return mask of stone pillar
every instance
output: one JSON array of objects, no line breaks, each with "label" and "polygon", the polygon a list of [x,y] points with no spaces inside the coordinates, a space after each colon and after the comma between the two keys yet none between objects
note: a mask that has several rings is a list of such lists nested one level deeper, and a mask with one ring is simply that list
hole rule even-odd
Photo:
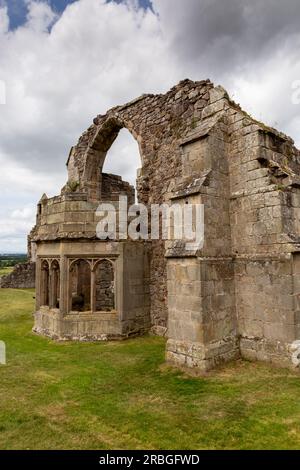
[{"label": "stone pillar", "polygon": [[55,276],[53,268],[51,267],[49,271],[49,308],[55,308],[54,301],[54,292]]},{"label": "stone pillar", "polygon": [[91,311],[92,313],[96,312],[96,275],[94,269],[92,269],[91,272]]},{"label": "stone pillar", "polygon": [[65,256],[62,255],[60,261],[60,312],[61,316],[65,315],[68,313],[69,295],[70,295],[69,290],[69,285],[68,260]]},{"label": "stone pillar", "polygon": [[168,338],[166,356],[167,361],[180,366],[198,369],[204,371],[208,370],[223,362],[237,358],[239,354],[235,313],[235,304],[233,270],[233,262],[229,259],[203,259],[196,257],[190,258],[170,258],[167,262],[168,290]]}]

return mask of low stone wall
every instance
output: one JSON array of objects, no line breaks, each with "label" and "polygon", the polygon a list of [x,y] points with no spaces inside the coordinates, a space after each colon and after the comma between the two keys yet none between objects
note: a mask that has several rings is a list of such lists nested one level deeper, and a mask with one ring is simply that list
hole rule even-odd
[{"label": "low stone wall", "polygon": [[35,314],[35,324],[33,330],[37,334],[49,337],[55,340],[64,341],[70,340],[81,341],[96,341],[119,340],[131,336],[122,334],[118,313],[105,313],[89,314],[85,312],[68,314],[63,317],[60,314],[58,309],[49,309],[49,307],[41,307]]},{"label": "low stone wall", "polygon": [[27,263],[17,264],[14,269],[10,274],[0,277],[0,288],[35,288],[35,263],[29,262]]}]

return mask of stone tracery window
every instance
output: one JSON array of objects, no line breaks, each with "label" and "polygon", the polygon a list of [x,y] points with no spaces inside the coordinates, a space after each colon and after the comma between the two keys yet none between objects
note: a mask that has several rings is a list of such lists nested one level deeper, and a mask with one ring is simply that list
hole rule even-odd
[{"label": "stone tracery window", "polygon": [[111,312],[115,311],[115,268],[114,261],[104,258],[102,259],[76,259],[70,260],[69,269],[69,312]]},{"label": "stone tracery window", "polygon": [[46,306],[52,308],[59,308],[60,290],[60,264],[58,259],[41,259],[40,285],[40,306]]},{"label": "stone tracery window", "polygon": [[60,266],[58,260],[54,260],[51,262],[50,275],[50,307],[53,308],[59,308],[60,292]]},{"label": "stone tracery window", "polygon": [[70,267],[69,274],[69,282],[70,308],[71,311],[86,312],[91,310],[91,269],[90,262],[85,259],[79,259],[72,262]]},{"label": "stone tracery window", "polygon": [[47,260],[43,260],[41,266],[41,276],[40,297],[40,302],[41,306],[49,306],[49,264]]}]

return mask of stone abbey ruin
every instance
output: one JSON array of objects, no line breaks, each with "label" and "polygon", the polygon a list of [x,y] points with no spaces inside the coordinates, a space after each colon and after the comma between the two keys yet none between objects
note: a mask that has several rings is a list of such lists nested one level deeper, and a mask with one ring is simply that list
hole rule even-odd
[{"label": "stone abbey ruin", "polygon": [[[164,95],[144,95],[126,105],[116,107],[97,117],[71,150],[68,161],[68,181],[60,195],[49,199],[44,195],[38,204],[37,223],[30,235],[31,258],[36,262],[36,307],[34,332],[62,340],[92,340],[121,339],[150,332],[167,336],[166,360],[174,365],[206,371],[223,362],[239,358],[266,361],[285,366],[298,366],[300,346],[300,155],[291,138],[254,120],[230,99],[222,87],[215,87],[209,80],[196,82],[184,80]],[[147,204],[201,202],[205,209],[205,240],[202,250],[187,251],[184,242],[166,242],[162,240],[100,240],[96,237],[97,209],[100,201],[115,201],[116,205],[120,194],[134,200],[134,189],[119,177],[101,172],[106,154],[122,128],[128,129],[139,145],[141,164],[137,179],[137,200]]]}]

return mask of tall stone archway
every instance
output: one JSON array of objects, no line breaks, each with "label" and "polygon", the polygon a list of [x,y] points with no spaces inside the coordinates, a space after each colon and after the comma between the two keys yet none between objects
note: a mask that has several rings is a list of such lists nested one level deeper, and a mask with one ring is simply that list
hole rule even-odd
[{"label": "tall stone archway", "polygon": [[[74,183],[78,191],[86,194],[88,200],[96,202],[101,198],[102,172],[103,164],[109,149],[117,137],[120,130],[125,127],[136,140],[139,147],[141,162],[141,168],[137,181],[137,192],[138,200],[146,204],[154,203],[159,204],[170,201],[176,191],[182,183],[184,187],[182,164],[182,141],[189,136],[197,131],[202,111],[209,103],[210,97],[209,93],[214,85],[209,81],[193,82],[189,80],[184,80],[174,87],[166,95],[158,95],[146,94],[122,106],[118,106],[109,110],[105,115],[98,115],[93,121],[92,125],[81,135],[77,144],[71,150],[68,161],[68,173],[69,181]],[[166,330],[168,314],[167,303],[167,276],[164,241],[152,241],[151,252],[150,273],[151,319],[154,331],[160,334]],[[214,124],[209,121],[209,127]]]},{"label": "tall stone archway", "polygon": [[79,188],[87,193],[88,199],[92,201],[98,201],[101,199],[102,177],[102,170],[107,153],[118,136],[121,129],[127,129],[136,141],[139,148],[141,163],[141,173],[143,168],[143,163],[142,136],[133,128],[131,123],[121,119],[117,116],[112,115],[104,118],[98,118],[100,122],[94,130],[90,137],[83,154],[83,162],[78,166],[78,154],[80,154],[80,147],[71,149],[68,165],[69,181],[74,181],[79,183]]}]

